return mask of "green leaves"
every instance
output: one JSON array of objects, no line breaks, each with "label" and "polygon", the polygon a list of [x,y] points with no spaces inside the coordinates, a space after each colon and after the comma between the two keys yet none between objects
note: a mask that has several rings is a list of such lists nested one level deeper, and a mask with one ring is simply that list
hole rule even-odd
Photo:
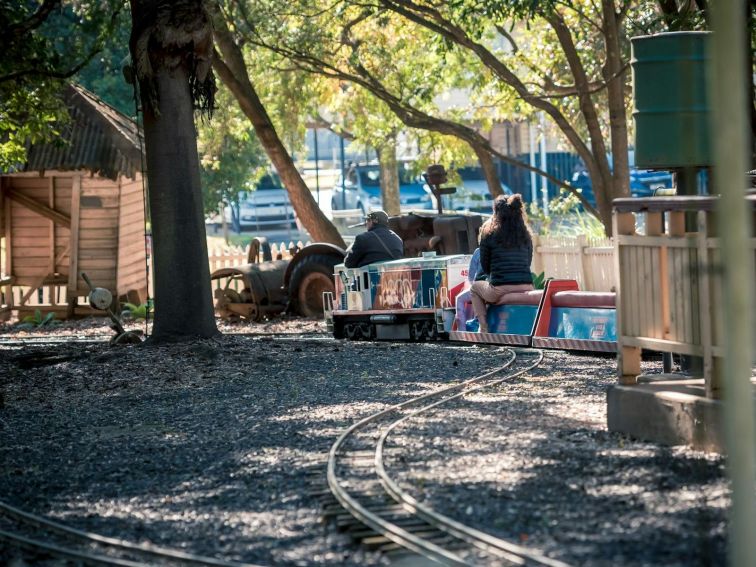
[{"label": "green leaves", "polygon": [[249,122],[241,113],[227,89],[222,86],[216,95],[218,106],[212,122],[203,122],[198,125],[198,147],[200,154],[202,188],[205,214],[210,214],[215,212],[222,213],[220,203],[229,204],[238,202],[238,192],[250,189],[264,171],[267,161],[263,150],[257,139]]},{"label": "green leaves", "polygon": [[0,170],[9,170],[23,165],[26,158],[26,144],[55,140],[69,116],[59,95],[65,81],[75,76],[98,52],[107,38],[111,37],[122,8],[125,4],[124,0],[104,0],[100,2],[36,2],[9,0],[0,0],[0,27],[3,31],[3,42],[0,51]]},{"label": "green leaves", "polygon": [[130,303],[125,303],[124,308],[121,313],[121,317],[125,319],[146,319],[149,313],[151,317],[154,314],[152,309],[148,310],[149,306],[146,304],[142,304],[138,305]]},{"label": "green leaves", "polygon": [[538,274],[534,273],[531,273],[533,285],[534,289],[539,290],[544,289],[546,281],[545,274],[546,273],[542,272]]},{"label": "green leaves", "polygon": [[59,325],[60,321],[55,320],[55,312],[50,312],[44,315],[43,315],[39,309],[34,311],[34,315],[30,315],[23,318],[21,323],[16,327],[19,329],[29,329],[50,328]]}]

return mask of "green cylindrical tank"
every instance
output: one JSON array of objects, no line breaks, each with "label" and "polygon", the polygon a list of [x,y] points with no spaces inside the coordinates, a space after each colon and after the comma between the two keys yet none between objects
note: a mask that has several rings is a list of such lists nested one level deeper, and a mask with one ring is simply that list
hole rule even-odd
[{"label": "green cylindrical tank", "polygon": [[709,109],[707,100],[706,65],[710,32],[675,32],[631,38],[632,56],[631,60],[633,80],[635,132],[635,165],[642,168],[661,169],[711,165],[713,160],[710,148],[709,123]]}]

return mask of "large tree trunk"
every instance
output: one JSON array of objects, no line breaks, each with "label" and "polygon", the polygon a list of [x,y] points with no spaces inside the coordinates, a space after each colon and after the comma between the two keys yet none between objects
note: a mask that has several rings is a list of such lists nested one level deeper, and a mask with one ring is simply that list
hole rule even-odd
[{"label": "large tree trunk", "polygon": [[[613,181],[610,196],[610,201],[615,198],[630,196],[629,183],[629,159],[627,121],[625,102],[625,74],[623,67],[621,48],[621,28],[619,24],[618,16],[614,10],[614,0],[603,0],[603,21],[606,52],[606,61],[603,70],[604,79],[607,83],[607,92],[610,122],[612,154],[613,158]],[[609,229],[606,234],[612,234]]]},{"label": "large tree trunk", "polygon": [[279,137],[248,75],[241,50],[235,42],[221,14],[217,11],[215,15],[216,35],[216,42],[220,50],[213,59],[213,67],[237,100],[241,109],[251,122],[258,138],[287,189],[293,207],[300,221],[315,241],[331,243],[341,247],[346,247],[344,241],[336,228],[323,213],[298,171],[292,159]]},{"label": "large tree trunk", "polygon": [[490,193],[494,199],[503,194],[500,178],[492,155],[482,147],[475,145],[471,145],[477,156],[484,174]]},{"label": "large tree trunk", "polygon": [[[193,113],[194,105],[190,88],[190,61],[196,61],[192,40],[179,46],[175,43],[167,48],[159,44],[160,38],[176,30],[174,37],[192,34],[170,26],[195,25],[202,20],[200,16],[188,22],[181,17],[199,9],[199,1],[176,2],[169,9],[154,0],[132,0],[133,29],[130,48],[139,78],[143,116],[154,256],[155,319],[152,337],[152,342],[165,342],[197,337],[208,338],[218,334],[213,311],[197,147]],[[207,37],[212,38],[207,27]]]},{"label": "large tree trunk", "polygon": [[389,137],[386,143],[375,149],[378,155],[380,172],[380,181],[383,210],[390,216],[401,214],[400,204],[398,168],[396,156],[396,137]]}]

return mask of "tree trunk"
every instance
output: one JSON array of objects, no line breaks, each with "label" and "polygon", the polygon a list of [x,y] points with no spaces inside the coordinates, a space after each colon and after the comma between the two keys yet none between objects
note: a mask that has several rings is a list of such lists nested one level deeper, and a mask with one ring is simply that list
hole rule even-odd
[{"label": "tree trunk", "polygon": [[399,188],[400,184],[396,155],[396,137],[391,137],[387,139],[387,143],[375,149],[378,155],[380,172],[380,184],[383,210],[390,216],[398,215],[401,213]]},{"label": "tree trunk", "polygon": [[625,74],[622,70],[623,66],[621,55],[621,31],[618,21],[618,17],[614,10],[614,0],[603,0],[603,18],[606,53],[606,61],[603,70],[603,75],[607,85],[607,92],[610,121],[611,141],[613,161],[612,183],[609,195],[609,216],[605,217],[602,211],[602,217],[609,236],[611,233],[611,211],[611,201],[615,198],[630,197],[629,182],[629,159],[627,121],[625,102]]},{"label": "tree trunk", "polygon": [[331,243],[341,247],[346,247],[344,241],[336,228],[328,219],[319,207],[315,199],[299,173],[291,157],[279,137],[248,75],[241,50],[235,43],[221,14],[216,12],[215,18],[216,30],[216,42],[221,54],[216,52],[212,66],[237,100],[241,109],[251,122],[258,138],[288,191],[291,202],[299,220],[315,241]]},{"label": "tree trunk", "polygon": [[490,193],[494,199],[503,194],[501,183],[498,172],[491,153],[476,145],[472,146],[477,156],[484,174]]},{"label": "tree trunk", "polygon": [[[145,53],[135,50],[136,43],[142,40],[141,34],[150,34],[152,38],[146,53],[152,69],[148,84],[140,80],[140,92],[143,111],[146,158],[154,258],[155,321],[151,340],[156,343],[199,337],[206,338],[218,335],[213,310],[198,156],[193,111],[194,106],[190,86],[190,72],[187,66],[191,44],[184,48],[173,46],[168,58],[165,51],[155,51],[151,42],[155,40],[154,27],[161,26],[156,22],[157,2],[132,0],[133,28],[131,46],[132,57],[138,67]],[[183,49],[187,51],[185,58],[174,57]]]}]

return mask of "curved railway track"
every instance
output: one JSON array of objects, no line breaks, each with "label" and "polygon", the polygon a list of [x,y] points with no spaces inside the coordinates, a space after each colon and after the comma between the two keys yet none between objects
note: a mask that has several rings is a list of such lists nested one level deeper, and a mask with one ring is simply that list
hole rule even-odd
[{"label": "curved railway track", "polygon": [[[5,541],[34,553],[54,556],[86,565],[109,565],[123,567],[142,567],[156,565],[183,565],[217,567],[259,567],[252,564],[221,560],[148,544],[138,544],[77,529],[19,509],[0,501],[0,515],[3,519],[3,526],[0,530],[0,541]],[[9,523],[13,524],[12,528],[7,527]]]},{"label": "curved railway track", "polygon": [[[387,439],[396,428],[414,417],[472,393],[495,386],[524,374],[538,366],[544,358],[541,351],[505,349],[509,357],[502,366],[479,376],[403,402],[361,420],[342,433],[331,448],[328,458],[326,478],[330,491],[344,511],[363,525],[362,531],[353,528],[352,535],[370,545],[373,541],[382,551],[408,550],[445,565],[495,564],[566,566],[562,563],[472,528],[443,515],[417,501],[403,490],[388,474],[385,464]],[[249,564],[206,557],[148,544],[139,544],[87,532],[31,514],[0,501],[0,540],[45,556],[55,556],[86,565],[115,565],[127,567],[150,565],[205,565],[217,567],[255,567]]]},{"label": "curved railway track", "polygon": [[420,503],[407,493],[388,475],[384,462],[386,455],[385,447],[387,438],[396,427],[412,418],[471,393],[495,386],[524,374],[538,366],[543,359],[542,351],[531,351],[537,355],[517,369],[514,365],[518,360],[517,351],[508,348],[509,359],[499,368],[463,382],[404,402],[367,417],[354,424],[339,437],[330,450],[327,467],[327,481],[331,492],[341,506],[366,528],[353,530],[353,535],[367,544],[386,542],[380,549],[390,551],[404,548],[439,563],[447,565],[476,565],[483,564],[542,565],[553,567],[567,567],[564,563],[546,557],[528,549],[479,531],[443,515]]}]

